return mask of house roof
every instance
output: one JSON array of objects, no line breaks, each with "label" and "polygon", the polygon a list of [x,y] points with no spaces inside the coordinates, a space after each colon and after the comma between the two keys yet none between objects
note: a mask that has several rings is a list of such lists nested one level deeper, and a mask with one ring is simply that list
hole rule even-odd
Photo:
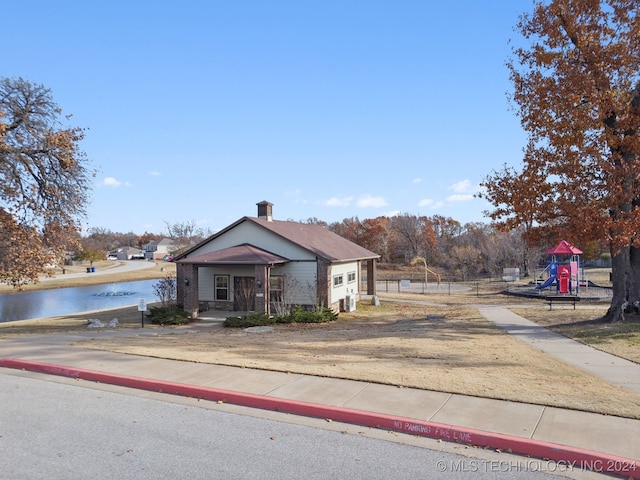
[{"label": "house roof", "polygon": [[564,240],[562,240],[559,244],[552,248],[546,251],[546,255],[555,255],[560,254],[560,255],[564,254],[577,255],[583,254],[583,252],[575,247],[574,247]]},{"label": "house roof", "polygon": [[[220,236],[244,222],[251,222],[297,245],[330,262],[376,259],[380,256],[342,237],[319,225],[294,222],[288,221],[268,220],[261,218],[247,217],[242,218],[180,255],[176,260],[180,260],[203,245]],[[185,258],[182,263],[189,262],[191,258]]]},{"label": "house roof", "polygon": [[259,265],[278,264],[286,263],[288,259],[246,243],[240,245],[179,260],[182,264],[232,264],[236,265],[241,264]]},{"label": "house roof", "polygon": [[373,259],[380,256],[319,225],[286,221],[268,220],[260,218],[244,217],[246,221],[251,221],[276,234],[295,243],[321,257],[332,262],[339,261]]},{"label": "house roof", "polygon": [[173,244],[173,240],[169,238],[165,237],[161,238],[163,239],[157,240],[153,240],[146,244],[145,246],[161,245],[165,245],[169,246]]},{"label": "house roof", "polygon": [[129,253],[130,252],[134,252],[138,253],[142,252],[142,249],[137,247],[127,246],[123,247],[121,247],[116,250],[119,252],[125,252]]}]

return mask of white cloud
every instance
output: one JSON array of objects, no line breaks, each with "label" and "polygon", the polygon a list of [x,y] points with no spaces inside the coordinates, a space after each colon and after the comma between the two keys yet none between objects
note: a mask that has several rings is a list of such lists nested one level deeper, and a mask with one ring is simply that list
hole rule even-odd
[{"label": "white cloud", "polygon": [[321,203],[326,206],[337,207],[345,207],[350,205],[353,199],[353,197],[333,197]]},{"label": "white cloud", "polygon": [[450,186],[448,189],[454,192],[454,194],[447,197],[446,200],[448,202],[460,202],[469,201],[474,199],[474,195],[480,191],[481,189],[480,185],[472,184],[467,178]]},{"label": "white cloud", "polygon": [[357,201],[357,206],[361,208],[376,207],[383,207],[388,205],[384,197],[376,196],[372,196],[368,194],[363,194],[365,195],[361,195]]},{"label": "white cloud", "polygon": [[149,174],[151,176],[161,176],[161,173],[159,171],[153,170],[155,171],[150,171]]},{"label": "white cloud", "polygon": [[473,188],[470,181],[467,179],[465,179],[450,186],[448,189],[453,191],[459,194],[462,194],[467,193]]},{"label": "white cloud", "polygon": [[393,210],[382,215],[390,218],[392,217],[396,217],[400,215],[401,214],[400,210]]},{"label": "white cloud", "polygon": [[414,178],[412,181],[413,184],[420,184],[422,182],[422,178]]},{"label": "white cloud", "polygon": [[431,199],[423,199],[418,202],[418,206],[421,207],[427,207],[431,210],[434,210],[442,207],[445,205],[445,201],[440,200],[438,201]]},{"label": "white cloud", "polygon": [[474,198],[474,194],[455,194],[446,198],[447,203],[448,202],[459,202],[472,200]]},{"label": "white cloud", "polygon": [[127,182],[122,182],[113,177],[107,177],[102,181],[101,185],[107,187],[118,188],[122,186],[129,186],[131,185]]},{"label": "white cloud", "polygon": [[[357,207],[361,208],[378,207],[382,207],[387,206],[387,203],[383,196],[374,196],[367,194],[362,194],[355,202]],[[336,207],[346,207],[351,206],[354,201],[354,197],[348,196],[338,197],[340,196],[335,196],[319,203],[325,206]]]}]

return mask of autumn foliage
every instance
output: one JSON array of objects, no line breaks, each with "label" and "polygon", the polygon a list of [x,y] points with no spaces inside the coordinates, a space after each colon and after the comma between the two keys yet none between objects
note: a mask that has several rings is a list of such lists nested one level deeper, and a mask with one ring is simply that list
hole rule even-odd
[{"label": "autumn foliage", "polygon": [[54,102],[48,89],[21,79],[0,78],[0,281],[17,287],[35,281],[53,265],[59,264],[66,249],[74,246],[79,238],[79,220],[83,214],[87,200],[89,175],[84,165],[84,155],[78,146],[84,134],[80,128],[65,128],[62,123],[61,111]]},{"label": "autumn foliage", "polygon": [[535,2],[533,13],[522,16],[516,28],[523,36],[523,46],[515,46],[513,58],[508,64],[514,88],[513,97],[522,125],[529,137],[521,170],[505,167],[485,178],[486,198],[496,207],[489,215],[502,227],[526,225],[530,242],[564,238],[573,244],[608,240],[613,254],[614,297],[608,315],[611,320],[619,318],[622,305],[640,300],[640,239],[638,235],[640,227],[640,137],[640,34],[639,5],[637,0],[554,0]]}]

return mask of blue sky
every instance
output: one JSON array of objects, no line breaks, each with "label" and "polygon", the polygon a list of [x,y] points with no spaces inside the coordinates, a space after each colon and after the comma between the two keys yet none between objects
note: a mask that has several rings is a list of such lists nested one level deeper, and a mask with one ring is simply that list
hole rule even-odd
[{"label": "blue sky", "polygon": [[303,220],[313,217],[330,222],[358,216],[362,219],[399,213],[450,217],[461,222],[489,222],[482,214],[489,204],[473,197],[481,180],[494,169],[520,163],[526,138],[506,98],[511,87],[505,65],[519,14],[532,8],[530,1],[514,0],[440,2],[355,0],[295,1],[111,1],[107,2],[24,0],[3,5],[3,48],[0,76],[20,77],[48,87],[65,114],[73,114],[71,124],[87,129],[83,148],[97,174],[85,226],[134,233],[166,231],[166,223],[193,221],[213,232],[246,215],[255,217],[257,201],[272,201],[276,220]]}]

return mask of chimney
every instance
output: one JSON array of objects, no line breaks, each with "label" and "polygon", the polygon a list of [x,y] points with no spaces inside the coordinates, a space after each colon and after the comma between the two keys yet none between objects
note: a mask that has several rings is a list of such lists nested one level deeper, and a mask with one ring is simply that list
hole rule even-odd
[{"label": "chimney", "polygon": [[266,201],[261,202],[257,203],[258,209],[258,218],[266,220],[270,222],[273,221],[272,210],[273,204]]}]

